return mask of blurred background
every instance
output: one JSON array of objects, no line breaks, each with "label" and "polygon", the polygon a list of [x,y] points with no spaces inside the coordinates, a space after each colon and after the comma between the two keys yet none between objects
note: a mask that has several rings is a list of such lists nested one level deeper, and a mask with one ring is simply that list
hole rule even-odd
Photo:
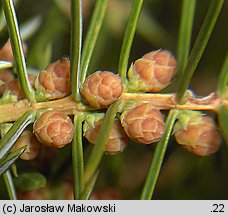
[{"label": "blurred background", "polygon": [[[183,150],[171,138],[161,173],[154,195],[153,199],[228,199],[228,149],[225,143],[222,143],[220,150],[214,155],[207,158],[198,158]],[[63,56],[69,56],[70,48],[70,0],[20,0],[15,1],[18,20],[23,38],[27,45],[28,49],[26,61],[30,71],[39,71],[45,68],[49,63],[58,59]],[[155,146],[145,146],[131,142],[124,152],[115,156],[104,156],[100,170],[100,174],[91,199],[139,199],[143,185],[154,151]],[[129,61],[129,65],[147,52],[161,48],[169,50],[176,55],[182,0],[145,0],[138,25]],[[25,191],[17,184],[19,198],[24,199],[68,199],[72,198],[71,155],[71,146],[67,146],[62,149],[56,150],[46,148],[38,159],[31,162],[17,161],[18,174],[29,171],[38,172],[45,176],[47,181],[45,188],[34,191]],[[99,70],[106,70],[117,72],[119,57],[125,28],[131,5],[132,0],[109,0],[108,6],[104,23],[98,39],[89,69],[89,73]],[[222,12],[201,61],[196,70],[190,86],[194,93],[198,95],[207,95],[215,90],[220,70],[228,49],[228,1],[225,0]],[[192,36],[193,44],[208,9],[210,0],[197,0]],[[83,0],[83,38],[85,37],[89,22],[96,0]],[[8,39],[7,29],[4,24],[1,11],[0,34],[0,47],[2,47]],[[93,147],[84,139],[85,161]],[[4,187],[0,184],[0,198],[5,199]],[[174,83],[167,91],[175,92],[175,79]]]}]

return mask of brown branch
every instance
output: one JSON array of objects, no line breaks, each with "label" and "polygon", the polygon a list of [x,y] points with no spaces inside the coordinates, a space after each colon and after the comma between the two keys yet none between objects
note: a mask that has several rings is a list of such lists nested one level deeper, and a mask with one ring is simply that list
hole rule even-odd
[{"label": "brown branch", "polygon": [[[216,94],[213,93],[206,97],[202,98],[197,98],[190,96],[185,104],[178,104],[175,98],[176,98],[175,94],[166,94],[128,93],[123,93],[120,99],[127,102],[128,100],[146,101],[152,104],[156,108],[162,110],[178,109],[183,110],[183,109],[196,110],[207,110],[211,111],[216,112],[221,102],[221,100],[214,95]],[[75,114],[79,111],[83,111],[94,110],[94,109],[82,103],[78,103],[74,100],[72,96],[69,96],[64,98],[56,100],[46,102],[36,103],[32,102],[30,103],[26,100],[22,100],[17,102],[4,105],[0,105],[0,123],[15,121],[16,120],[27,111],[33,109],[37,110],[43,108],[48,108],[57,110],[62,111],[69,115]]]},{"label": "brown branch", "polygon": [[190,94],[187,101],[185,104],[178,104],[176,100],[176,94],[155,94],[135,93],[123,93],[121,96],[122,99],[126,101],[131,100],[143,101],[147,101],[153,105],[158,109],[163,110],[175,109],[186,110],[209,110],[215,112],[217,112],[218,106],[220,105],[221,101],[214,93],[212,93],[206,97],[200,98],[196,98]]}]

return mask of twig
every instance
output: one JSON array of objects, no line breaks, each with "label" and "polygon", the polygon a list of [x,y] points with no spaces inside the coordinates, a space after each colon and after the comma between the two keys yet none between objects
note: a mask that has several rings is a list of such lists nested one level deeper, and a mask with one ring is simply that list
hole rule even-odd
[{"label": "twig", "polygon": [[[127,101],[132,100],[146,102],[150,103],[156,108],[162,110],[178,109],[179,110],[206,110],[210,111],[217,112],[219,107],[221,103],[221,99],[219,98],[213,93],[205,97],[197,98],[192,95],[189,96],[187,102],[184,104],[178,104],[176,100],[176,94],[173,93],[169,94],[163,94],[129,93],[123,93],[120,98],[120,100]],[[82,103],[78,103],[74,100],[72,96],[69,96],[64,98],[47,102],[38,103],[34,102],[29,102],[26,100],[22,100],[17,102],[4,105],[0,105],[0,123],[15,121],[28,110],[37,110],[43,108],[48,108],[53,109],[64,112],[69,115],[75,115],[78,111],[82,111],[95,110],[89,106]]]}]

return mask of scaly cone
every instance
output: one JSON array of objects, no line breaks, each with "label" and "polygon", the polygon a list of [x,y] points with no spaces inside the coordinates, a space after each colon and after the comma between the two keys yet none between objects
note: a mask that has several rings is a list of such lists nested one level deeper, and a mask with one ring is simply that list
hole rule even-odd
[{"label": "scaly cone", "polygon": [[128,72],[128,76],[129,80],[128,87],[129,90],[135,92],[139,91],[146,92],[158,92],[162,90],[170,83],[171,79],[175,76],[176,72],[176,61],[172,54],[169,51],[165,50],[156,50],[158,51],[153,51],[146,54],[132,64]]},{"label": "scaly cone", "polygon": [[39,141],[38,141],[36,137],[30,130],[26,129],[21,135],[16,142],[13,148],[13,150],[16,150],[24,146],[26,146],[26,148],[25,150],[20,157],[20,159],[25,160],[32,160],[36,158],[41,149],[41,145]]},{"label": "scaly cone", "polygon": [[[10,61],[10,62],[14,63],[14,59],[11,45],[10,40],[11,39],[8,39],[4,46],[0,49],[0,60]],[[27,47],[25,43],[22,43],[22,46],[24,54],[26,55],[27,51]]]},{"label": "scaly cone", "polygon": [[35,85],[37,98],[39,101],[63,98],[64,97],[70,94],[70,61],[64,58],[61,59],[47,66],[45,70],[40,72],[36,80]]},{"label": "scaly cone", "polygon": [[121,123],[127,135],[133,140],[139,143],[144,144],[149,144],[157,142],[160,140],[164,132],[165,127],[164,124],[162,116],[159,110],[156,109],[151,105],[147,103],[143,103],[131,109],[124,111],[121,115]]},{"label": "scaly cone", "polygon": [[213,119],[207,116],[203,116],[201,112],[195,111],[182,111],[178,118],[178,120],[174,128],[174,135],[177,142],[179,144],[187,150],[193,154],[199,156],[203,157],[208,156],[218,151],[221,143],[221,137],[217,129],[217,127]]},{"label": "scaly cone", "polygon": [[14,78],[14,77],[13,73],[9,70],[1,70],[0,73],[0,81],[3,81],[3,84],[0,84],[0,95],[2,95],[6,89],[9,82],[13,80]]},{"label": "scaly cone", "polygon": [[85,82],[83,84],[80,89],[82,95],[89,104],[91,107],[99,109],[102,108],[106,108],[117,100],[120,96],[123,90],[121,78],[117,75],[111,72],[105,71],[97,71],[86,78]]},{"label": "scaly cone", "polygon": [[70,119],[65,113],[53,110],[45,110],[41,115],[36,121],[33,126],[33,129],[35,134],[39,141],[49,146],[57,148],[61,148],[68,144],[72,142],[74,130],[74,126]]},{"label": "scaly cone", "polygon": [[[110,155],[114,155],[124,151],[123,150],[127,147],[128,143],[128,138],[124,132],[120,122],[118,119],[115,119],[110,133],[108,141],[105,148],[105,152]],[[93,114],[94,118],[93,120],[92,117],[85,121],[84,128],[84,135],[90,143],[94,144],[96,143],[96,139],[103,121],[103,115],[96,114],[98,115],[94,115]]]}]

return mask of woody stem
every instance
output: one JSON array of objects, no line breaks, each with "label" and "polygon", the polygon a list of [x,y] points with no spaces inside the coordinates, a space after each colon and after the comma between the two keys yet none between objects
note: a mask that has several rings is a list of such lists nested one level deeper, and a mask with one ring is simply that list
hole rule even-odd
[{"label": "woody stem", "polygon": [[[189,96],[187,102],[184,104],[178,104],[176,100],[176,94],[173,93],[169,94],[163,94],[129,93],[122,93],[120,100],[125,101],[126,103],[130,100],[140,101],[145,102],[151,103],[155,108],[162,110],[178,109],[179,110],[201,110],[217,112],[218,108],[221,103],[221,99],[220,99],[213,93],[205,97],[201,98],[196,98],[192,96]],[[2,105],[0,107],[0,123],[15,121],[28,110],[37,110],[43,108],[48,108],[53,109],[64,112],[69,115],[73,115],[80,111],[84,111],[95,110],[92,108],[82,103],[79,103],[74,100],[72,96],[69,96],[64,98],[56,100],[45,102],[35,103],[37,102],[28,102],[27,100],[23,100],[13,103]]]}]

